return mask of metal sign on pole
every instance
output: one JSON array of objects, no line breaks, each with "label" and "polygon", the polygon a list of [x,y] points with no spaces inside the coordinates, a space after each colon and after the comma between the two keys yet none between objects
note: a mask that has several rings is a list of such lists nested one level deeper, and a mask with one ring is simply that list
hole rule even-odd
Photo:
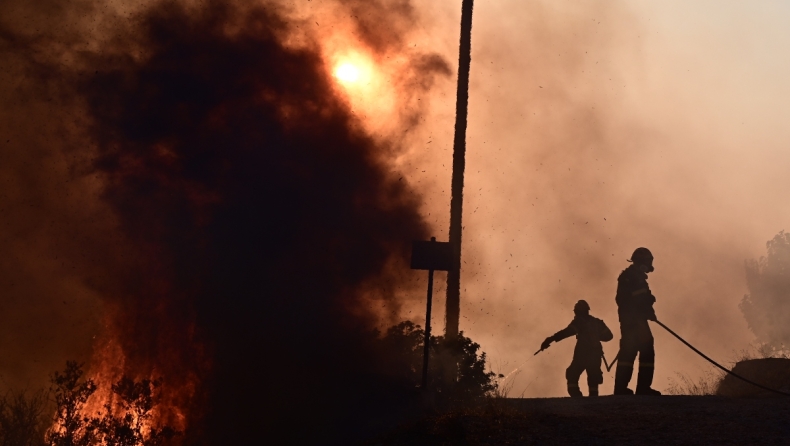
[{"label": "metal sign on pole", "polygon": [[428,282],[426,312],[426,323],[424,341],[424,352],[422,376],[422,390],[427,389],[428,377],[429,349],[429,345],[431,333],[431,314],[433,283],[433,275],[435,270],[447,271],[452,267],[453,261],[453,251],[450,242],[436,242],[435,236],[429,242],[423,241],[414,241],[412,247],[411,268],[415,269],[428,270]]}]

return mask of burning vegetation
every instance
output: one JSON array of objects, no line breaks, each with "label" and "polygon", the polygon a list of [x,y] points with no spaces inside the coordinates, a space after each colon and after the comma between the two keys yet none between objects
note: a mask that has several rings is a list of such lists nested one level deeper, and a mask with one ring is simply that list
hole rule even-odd
[{"label": "burning vegetation", "polygon": [[68,362],[64,371],[55,373],[52,378],[53,389],[51,389],[56,407],[54,424],[46,433],[45,444],[49,446],[105,445],[110,446],[134,445],[153,446],[168,444],[179,432],[168,426],[157,427],[152,422],[158,401],[156,393],[161,383],[146,379],[135,381],[127,377],[123,377],[111,386],[112,396],[103,404],[103,410],[90,414],[86,406],[98,387],[91,378],[85,379],[80,365],[74,362]]}]

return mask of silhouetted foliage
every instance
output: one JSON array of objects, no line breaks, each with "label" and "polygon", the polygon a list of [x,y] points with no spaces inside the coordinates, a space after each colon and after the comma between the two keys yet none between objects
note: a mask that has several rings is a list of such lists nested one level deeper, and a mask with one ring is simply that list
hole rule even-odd
[{"label": "silhouetted foliage", "polygon": [[[430,345],[429,376],[428,388],[450,399],[461,400],[477,398],[492,395],[496,388],[495,373],[486,371],[486,354],[480,351],[480,346],[461,332],[456,341],[447,340],[444,336],[431,336]],[[381,349],[387,370],[406,385],[415,386],[420,385],[423,360],[423,345],[425,333],[421,327],[409,321],[405,321],[388,329],[380,341]],[[454,382],[449,387],[444,378],[449,366],[453,367],[451,358],[458,358],[458,367]]]},{"label": "silhouetted foliage", "polygon": [[46,429],[46,423],[49,419],[46,409],[46,393],[42,391],[30,393],[24,392],[16,393],[10,392],[0,398],[0,446],[42,446]]},{"label": "silhouetted foliage", "polygon": [[[127,377],[122,377],[117,383],[112,386],[112,393],[119,398],[114,408],[112,402],[105,403],[105,411],[102,416],[94,421],[101,444],[108,446],[155,446],[166,445],[178,432],[169,426],[158,428],[148,426],[152,418],[152,411],[157,403],[154,391],[162,384],[159,380],[144,379],[140,381],[135,381]],[[115,415],[120,412],[120,416]]]},{"label": "silhouetted foliage", "polygon": [[51,446],[86,446],[94,444],[94,428],[90,418],[85,415],[83,411],[85,404],[90,396],[96,391],[96,385],[92,379],[82,379],[83,374],[82,365],[72,361],[68,361],[64,372],[56,372],[51,376],[52,389],[55,399],[56,409],[54,425],[46,434],[46,443]]},{"label": "silhouetted foliage", "polygon": [[774,352],[781,353],[785,351],[790,343],[790,234],[781,231],[771,240],[766,243],[767,255],[757,260],[747,260],[745,264],[747,284],[749,291],[740,304],[740,308],[751,330],[757,336],[758,341],[766,345]]},{"label": "silhouetted foliage", "polygon": [[409,321],[404,321],[388,329],[381,338],[379,342],[379,348],[382,355],[382,366],[392,375],[405,382],[418,384],[421,377],[421,368],[423,354],[424,330],[419,326]]},{"label": "silhouetted foliage", "polygon": [[156,391],[161,385],[160,381],[145,379],[137,381],[124,376],[116,383],[111,386],[112,398],[104,404],[104,411],[93,416],[88,416],[85,412],[85,404],[98,388],[92,379],[82,379],[83,373],[82,366],[74,362],[67,362],[66,369],[53,375],[51,380],[57,408],[53,425],[46,434],[45,438],[47,446],[165,446],[179,433],[170,426],[158,427],[152,426],[152,416],[157,403]]},{"label": "silhouetted foliage", "polygon": [[458,368],[458,376],[456,386],[456,391],[461,396],[474,398],[491,395],[497,388],[497,384],[495,380],[496,374],[492,372],[486,372],[486,352],[480,352],[479,356],[480,345],[474,342],[469,338],[464,336],[462,331],[455,342],[447,342],[444,337],[437,337],[436,341],[439,346],[438,351],[444,350],[450,353],[455,357],[460,358]]}]

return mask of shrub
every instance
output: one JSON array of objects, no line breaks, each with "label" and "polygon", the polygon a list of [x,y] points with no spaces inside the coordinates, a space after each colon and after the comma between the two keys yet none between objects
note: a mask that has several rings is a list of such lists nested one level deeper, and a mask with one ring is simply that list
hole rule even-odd
[{"label": "shrub", "polygon": [[41,391],[31,393],[25,392],[16,393],[10,392],[0,398],[0,444],[4,446],[42,446],[47,422],[49,418],[46,409],[46,393]]},{"label": "shrub", "polygon": [[751,330],[756,336],[759,342],[766,345],[768,349],[778,354],[786,353],[786,346],[790,346],[790,235],[781,231],[771,240],[766,243],[767,255],[757,260],[747,260],[745,264],[747,284],[750,293],[745,295],[739,306]]},{"label": "shrub", "polygon": [[152,425],[152,415],[157,403],[156,393],[161,384],[158,380],[145,379],[137,381],[125,376],[111,386],[112,396],[104,405],[104,411],[93,416],[85,415],[85,404],[98,388],[92,379],[82,379],[83,373],[82,366],[74,362],[67,362],[66,369],[53,375],[51,380],[53,387],[51,391],[55,397],[56,410],[53,424],[44,436],[47,446],[165,446],[179,433],[170,426],[156,427]]},{"label": "shrub", "polygon": [[96,390],[96,385],[92,379],[82,379],[83,374],[82,365],[72,361],[68,361],[64,372],[55,372],[51,378],[52,387],[51,391],[54,395],[56,407],[54,426],[48,430],[45,439],[48,446],[88,446],[94,444],[95,435],[92,420],[83,413],[86,402]]},{"label": "shrub", "polygon": [[[494,372],[486,372],[486,354],[480,351],[480,346],[462,333],[454,340],[449,340],[442,336],[431,336],[430,342],[429,379],[428,388],[452,399],[473,399],[493,394],[497,388]],[[395,375],[404,385],[419,386],[422,380],[423,352],[425,333],[421,327],[409,321],[405,321],[388,329],[379,341],[386,372]]]},{"label": "shrub", "polygon": [[102,416],[93,420],[101,444],[108,446],[157,446],[166,445],[177,433],[173,428],[166,426],[161,428],[149,427],[152,417],[152,411],[156,405],[155,390],[162,385],[160,381],[146,379],[135,381],[127,377],[123,377],[111,387],[113,394],[119,398],[114,408],[111,401],[105,404],[105,410]]}]

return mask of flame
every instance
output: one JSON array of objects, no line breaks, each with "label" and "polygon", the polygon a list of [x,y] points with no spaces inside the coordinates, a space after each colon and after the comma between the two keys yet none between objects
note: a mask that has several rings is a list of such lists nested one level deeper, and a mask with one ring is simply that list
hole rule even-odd
[{"label": "flame", "polygon": [[[120,417],[127,415],[116,403],[119,397],[112,391],[112,386],[125,376],[137,382],[146,379],[152,382],[159,380],[160,384],[154,390],[156,404],[150,412],[150,417],[140,421],[134,412],[127,413],[132,417],[134,423],[140,423],[144,436],[156,429],[168,426],[183,434],[189,426],[189,415],[195,415],[188,412],[199,391],[200,381],[196,373],[180,373],[175,377],[167,364],[156,364],[156,359],[152,359],[152,365],[140,368],[138,364],[133,364],[125,353],[122,341],[123,335],[113,323],[114,315],[113,311],[108,311],[105,315],[104,332],[95,339],[92,358],[86,368],[84,378],[94,381],[96,389],[81,408],[79,412],[81,416],[86,418],[101,417],[107,410],[106,405],[110,404],[113,415]],[[62,431],[62,426],[53,423],[51,430]],[[182,437],[176,437],[170,444],[181,444]],[[206,363],[197,365],[204,368],[209,365]],[[198,352],[197,356],[202,356],[202,352]],[[141,373],[140,370],[149,370]]]}]

